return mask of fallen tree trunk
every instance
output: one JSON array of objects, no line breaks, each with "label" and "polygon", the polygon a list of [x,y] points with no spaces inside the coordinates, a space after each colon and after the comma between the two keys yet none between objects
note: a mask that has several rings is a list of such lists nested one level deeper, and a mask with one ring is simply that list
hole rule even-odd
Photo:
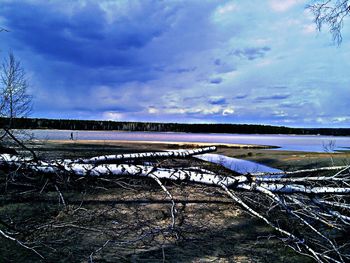
[{"label": "fallen tree trunk", "polygon": [[126,154],[110,155],[98,156],[87,159],[65,160],[65,163],[75,163],[92,164],[96,164],[110,162],[116,162],[132,160],[133,161],[140,159],[155,159],[178,158],[187,158],[194,155],[203,154],[216,151],[216,146],[207,147],[203,148],[187,150],[177,150],[164,152],[152,152],[136,153]]},{"label": "fallen tree trunk", "polygon": [[[0,155],[0,167],[23,173],[47,174],[51,175],[68,174],[72,176],[99,177],[105,176],[112,177],[120,176],[125,177],[151,178],[162,188],[172,202],[171,214],[172,218],[171,228],[175,227],[176,205],[169,190],[163,185],[162,180],[178,181],[219,187],[235,202],[252,215],[261,219],[279,233],[282,240],[289,246],[299,253],[308,255],[319,262],[345,262],[350,260],[349,245],[343,238],[344,234],[349,230],[350,220],[350,207],[349,203],[350,185],[350,167],[328,167],[317,170],[305,170],[274,174],[265,173],[233,175],[221,174],[205,170],[200,167],[180,168],[170,168],[153,165],[132,164],[132,161],[137,161],[150,159],[183,158],[214,151],[216,147],[208,147],[199,149],[117,155],[98,156],[88,159],[42,161],[5,154]],[[129,163],[119,163],[125,161]]]}]

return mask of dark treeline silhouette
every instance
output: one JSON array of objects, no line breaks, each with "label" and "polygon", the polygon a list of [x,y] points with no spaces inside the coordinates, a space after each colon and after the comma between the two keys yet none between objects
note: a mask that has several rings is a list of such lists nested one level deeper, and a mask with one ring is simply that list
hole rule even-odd
[{"label": "dark treeline silhouette", "polygon": [[[345,136],[350,135],[350,128],[293,128],[281,126],[260,125],[240,124],[195,124],[173,123],[136,122],[97,121],[95,120],[80,120],[58,119],[28,118],[17,118],[12,121],[12,128],[21,129],[51,129],[74,130],[110,130],[133,131],[146,131],[169,132],[180,132],[203,133],[231,133],[254,134],[285,134],[322,135],[328,135]],[[6,127],[10,120],[6,118],[0,118],[0,127]]]}]

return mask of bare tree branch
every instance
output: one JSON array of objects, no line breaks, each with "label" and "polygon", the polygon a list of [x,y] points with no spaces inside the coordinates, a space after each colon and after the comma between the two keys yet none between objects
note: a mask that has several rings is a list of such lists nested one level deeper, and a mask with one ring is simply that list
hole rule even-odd
[{"label": "bare tree branch", "polygon": [[32,154],[34,162],[35,161],[39,160],[38,159],[37,155],[36,154],[33,150],[29,148],[23,143],[14,136],[7,128],[3,128],[3,129],[8,136],[16,142],[19,146],[28,151]]},{"label": "bare tree branch", "polygon": [[11,128],[13,124],[13,119],[17,117],[24,117],[28,115],[31,111],[32,107],[32,97],[28,93],[28,84],[24,70],[21,65],[20,61],[16,59],[13,53],[9,53],[8,58],[3,62],[2,67],[0,73],[0,117],[8,117],[10,121],[7,128]]},{"label": "bare tree branch", "polygon": [[314,17],[314,21],[318,29],[320,32],[323,26],[328,26],[329,30],[332,35],[333,41],[339,45],[341,44],[342,40],[342,36],[341,31],[343,27],[344,23],[344,19],[350,14],[350,4],[349,0],[320,0],[313,4],[308,5],[307,8],[313,13]]},{"label": "bare tree branch", "polygon": [[8,239],[15,242],[26,249],[27,249],[33,252],[41,258],[44,259],[44,257],[37,251],[33,248],[28,246],[21,241],[7,234],[3,231],[0,228],[0,235],[4,238]]}]

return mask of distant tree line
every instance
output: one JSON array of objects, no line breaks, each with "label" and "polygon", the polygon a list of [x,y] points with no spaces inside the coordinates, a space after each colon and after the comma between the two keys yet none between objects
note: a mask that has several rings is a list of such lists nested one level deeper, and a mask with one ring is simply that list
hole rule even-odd
[{"label": "distant tree line", "polygon": [[[125,122],[107,121],[85,120],[55,119],[33,118],[16,118],[11,120],[13,128],[18,129],[50,129],[73,130],[109,130],[132,131],[174,132],[207,133],[231,133],[254,134],[290,134],[313,135],[326,135],[345,136],[350,135],[350,128],[293,128],[281,126],[261,125],[239,124],[195,124],[173,123],[138,122]],[[11,119],[8,118],[0,118],[0,127],[5,127]]]}]

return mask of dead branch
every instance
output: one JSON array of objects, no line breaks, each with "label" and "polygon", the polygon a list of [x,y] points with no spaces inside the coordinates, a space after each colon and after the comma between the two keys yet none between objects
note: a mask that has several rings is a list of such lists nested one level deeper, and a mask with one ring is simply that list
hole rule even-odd
[{"label": "dead branch", "polygon": [[28,246],[21,241],[7,234],[3,231],[0,228],[0,234],[2,237],[15,242],[26,249],[27,249],[33,252],[41,258],[44,259],[44,257],[37,251],[33,248]]},{"label": "dead branch", "polygon": [[314,17],[314,21],[318,30],[321,31],[323,26],[327,26],[333,38],[333,41],[339,45],[342,41],[342,36],[341,31],[343,27],[344,20],[350,13],[350,4],[349,0],[320,0],[313,4],[308,5],[307,8],[313,13]]},{"label": "dead branch", "polygon": [[[350,222],[350,167],[328,167],[280,173],[232,174],[222,174],[197,167],[170,168],[153,165],[143,165],[133,164],[132,161],[151,158],[182,158],[215,150],[212,146],[202,149],[120,155],[99,156],[88,159],[41,161],[7,154],[0,155],[0,168],[14,170],[20,173],[45,174],[53,176],[64,174],[79,177],[122,177],[149,178],[155,181],[167,195],[172,205],[170,230],[175,228],[176,217],[175,200],[163,181],[171,181],[188,182],[199,185],[217,187],[224,190],[227,196],[251,215],[260,219],[275,230],[280,235],[280,239],[293,249],[299,253],[311,257],[318,262],[346,262],[350,259],[349,244],[344,237],[349,230]],[[62,194],[55,184],[61,200],[66,205]],[[92,254],[101,250],[99,249],[92,253],[90,258],[92,261]]]},{"label": "dead branch", "polygon": [[34,162],[35,161],[39,160],[38,159],[38,158],[34,151],[26,146],[26,145],[19,140],[11,133],[9,129],[5,128],[3,128],[3,129],[7,135],[19,145],[19,146],[28,151],[32,154]]}]

